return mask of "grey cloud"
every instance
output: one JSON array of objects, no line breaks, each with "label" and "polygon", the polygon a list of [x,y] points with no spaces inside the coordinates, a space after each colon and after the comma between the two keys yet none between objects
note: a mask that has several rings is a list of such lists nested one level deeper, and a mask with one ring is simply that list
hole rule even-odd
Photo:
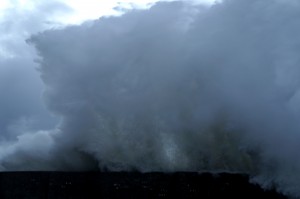
[{"label": "grey cloud", "polygon": [[0,143],[8,142],[12,140],[16,140],[18,135],[24,134],[29,131],[33,131],[52,128],[57,120],[50,116],[42,100],[42,94],[44,87],[42,82],[36,69],[37,65],[34,61],[37,57],[35,49],[27,44],[25,40],[32,34],[36,33],[43,30],[51,25],[44,23],[51,19],[51,15],[56,12],[63,9],[67,9],[65,5],[59,3],[54,1],[50,2],[41,1],[35,2],[34,7],[29,10],[26,8],[21,8],[14,6],[4,11],[3,15],[0,20],[0,92],[1,96],[0,105]]}]

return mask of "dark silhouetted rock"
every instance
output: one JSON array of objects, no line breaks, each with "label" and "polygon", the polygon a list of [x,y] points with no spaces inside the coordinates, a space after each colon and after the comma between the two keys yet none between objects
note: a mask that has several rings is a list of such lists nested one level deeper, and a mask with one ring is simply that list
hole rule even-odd
[{"label": "dark silhouetted rock", "polygon": [[248,176],[239,174],[218,173],[220,174],[179,172],[175,173],[157,173],[119,172],[4,172],[0,174],[0,199],[82,199],[105,198],[109,199],[120,198],[218,198],[270,198],[277,199],[286,197],[277,193],[273,190],[263,190],[258,185],[250,184]]}]

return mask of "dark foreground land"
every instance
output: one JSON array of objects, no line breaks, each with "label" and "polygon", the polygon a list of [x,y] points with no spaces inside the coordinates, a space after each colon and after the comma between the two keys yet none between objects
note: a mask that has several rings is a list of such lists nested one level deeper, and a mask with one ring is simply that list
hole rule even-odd
[{"label": "dark foreground land", "polygon": [[203,174],[182,172],[174,173],[148,173],[118,172],[114,173],[108,172],[5,172],[0,174],[0,199],[63,199],[124,198],[199,198],[275,198],[286,198],[274,191],[264,191],[259,186],[248,183],[248,176],[237,174],[230,174],[222,173],[218,174],[202,173]]}]

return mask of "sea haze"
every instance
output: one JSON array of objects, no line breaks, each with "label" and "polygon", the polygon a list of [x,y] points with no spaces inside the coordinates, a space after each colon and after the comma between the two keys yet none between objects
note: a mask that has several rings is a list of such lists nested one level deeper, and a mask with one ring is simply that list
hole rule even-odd
[{"label": "sea haze", "polygon": [[[0,89],[5,97],[1,104],[0,123],[1,139],[0,166],[3,171],[34,171],[38,170],[65,171],[77,171],[96,170],[153,172],[199,171],[244,173],[251,176],[251,181],[259,184],[265,188],[275,187],[282,193],[300,197],[300,159],[299,155],[300,125],[300,57],[300,2],[293,0],[225,0],[209,6],[188,1],[168,2],[160,2],[146,10],[133,9],[120,16],[105,17],[79,25],[47,30],[31,35],[24,45],[29,45],[34,55],[37,71],[25,76],[36,80],[26,92],[19,88],[27,82],[19,72],[10,71],[15,80],[6,79],[0,75]],[[30,115],[31,110],[35,112],[34,117],[23,117],[8,128],[6,124],[21,114]],[[8,55],[1,64],[22,64]],[[31,95],[31,89],[44,90],[42,99],[35,94]],[[11,93],[9,80],[13,82],[19,92]]]}]

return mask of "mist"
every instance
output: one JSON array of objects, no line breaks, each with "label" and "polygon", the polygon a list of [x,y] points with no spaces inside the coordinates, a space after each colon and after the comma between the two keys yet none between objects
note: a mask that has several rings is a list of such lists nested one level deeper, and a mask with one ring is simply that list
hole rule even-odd
[{"label": "mist", "polygon": [[[295,0],[225,0],[210,6],[181,2],[161,2],[146,10],[132,10],[121,16],[115,17],[105,17],[76,26],[47,30],[33,35],[27,41],[28,45],[35,48],[37,53],[36,66],[42,82],[43,95],[39,98],[35,95],[31,95],[30,102],[44,103],[49,113],[55,116],[59,122],[51,128],[32,127],[30,132],[19,125],[14,135],[2,129],[2,122],[9,119],[8,113],[0,114],[1,134],[2,140],[0,162],[2,170],[64,170],[157,171],[171,172],[178,171],[207,171],[216,172],[223,171],[249,174],[253,182],[258,183],[267,188],[275,187],[283,193],[299,197],[300,163],[299,153],[300,107],[300,57],[300,3]],[[37,106],[29,107],[25,101],[12,103],[9,99],[18,99],[18,96],[7,97],[7,101],[0,101],[15,107],[14,114],[20,115],[19,111],[34,111]],[[4,78],[0,73],[1,82],[10,82]],[[38,124],[47,123],[48,119],[43,119]],[[14,106],[20,103],[24,109]]]}]

